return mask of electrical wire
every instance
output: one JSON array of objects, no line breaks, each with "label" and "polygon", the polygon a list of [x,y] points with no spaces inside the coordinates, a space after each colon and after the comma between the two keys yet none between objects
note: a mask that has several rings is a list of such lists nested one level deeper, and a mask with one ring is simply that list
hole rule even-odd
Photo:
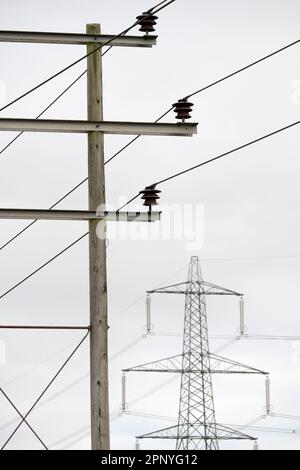
[{"label": "electrical wire", "polygon": [[[36,410],[49,403],[76,386],[80,383],[85,380],[89,377],[89,373],[86,373],[61,390],[52,395],[47,399],[35,407]],[[141,401],[157,391],[163,388],[176,380],[177,380],[178,376],[174,376],[147,392],[142,395],[128,404],[132,405]],[[109,358],[109,362],[112,362],[125,352],[138,344],[144,337],[144,336],[139,336],[120,350],[114,354]],[[214,351],[216,354],[220,352],[235,342],[235,339],[226,343],[216,350]],[[13,419],[0,427],[0,431],[16,423],[18,419]],[[111,414],[111,419],[114,419],[120,416],[120,410],[114,410]],[[50,446],[51,447],[64,441],[73,436],[73,434],[66,437],[62,440]],[[78,433],[82,432],[87,428],[83,428]],[[40,365],[47,361],[47,360],[38,364]],[[59,352],[59,354],[64,351],[63,350]]]},{"label": "electrical wire", "polygon": [[[2,386],[6,386],[9,385],[14,382],[23,378],[50,361],[59,356],[63,353],[71,348],[75,348],[75,342],[73,341],[74,342],[68,344],[68,346],[64,346],[66,347],[60,349],[55,353],[47,358],[37,363],[33,366],[26,370],[20,374],[17,375],[3,383],[1,383]],[[1,426],[0,428],[0,432],[2,430]],[[76,343],[77,345],[77,340]]]},{"label": "electrical wire", "polygon": [[[35,119],[37,120],[47,111],[65,94],[87,73],[87,70],[86,70],[82,73],[68,85],[65,89],[38,114]],[[24,132],[23,131],[19,133],[6,145],[6,146],[1,149],[0,154],[0,155],[6,150],[18,139],[22,136]],[[108,50],[104,52],[108,52]]]},{"label": "electrical wire", "polygon": [[275,413],[271,413],[267,415],[271,417],[276,417],[284,419],[299,420],[300,420],[300,416],[285,414]]},{"label": "electrical wire", "polygon": [[[56,98],[52,101],[37,115],[35,119],[37,120],[43,115],[63,96],[87,73],[87,69],[86,69],[69,84]],[[18,133],[11,141],[0,150],[0,155],[14,143],[20,136],[24,134],[23,130],[22,132]],[[114,46],[110,46],[102,55],[102,57],[106,55],[112,48]],[[78,186],[73,189],[77,189]],[[69,195],[70,193],[66,194]]]},{"label": "electrical wire", "polygon": [[[85,426],[77,431],[66,436],[62,439],[51,444],[50,449],[74,437],[80,435],[75,440],[70,443],[64,448],[66,449],[72,445],[90,434],[89,426]],[[141,395],[137,398],[130,402],[129,405],[135,404],[139,402],[173,382],[179,378],[175,375],[167,380],[161,384],[153,388],[149,391]],[[63,389],[63,391],[58,392],[40,404],[40,407],[52,400],[66,391],[69,390],[82,381],[89,377],[89,373],[84,375],[71,384]],[[130,343],[124,348],[118,352],[113,355],[110,360],[113,360],[126,350],[132,347],[138,343],[141,337],[139,337]],[[122,416],[119,409],[116,409],[110,413],[110,419],[111,421]],[[234,342],[230,341],[214,352],[217,353],[224,349],[228,346]],[[6,423],[5,428],[6,426],[14,423]]]},{"label": "electrical wire", "polygon": [[[83,439],[85,437],[89,436],[90,432],[89,426],[85,426],[74,433],[70,434],[50,445],[50,449],[68,440],[77,436],[74,440],[62,449],[63,450],[67,449],[72,445]],[[128,405],[131,406],[143,400],[154,393],[155,393],[178,379],[178,375],[174,375],[174,376],[168,379],[161,384],[152,388],[152,389],[145,393],[141,395],[129,403]],[[120,412],[119,408],[110,413],[110,422],[120,417],[124,414]],[[230,341],[224,345],[220,348],[214,352],[217,353],[224,349],[235,341]]]},{"label": "electrical wire", "polygon": [[[210,88],[247,69],[299,43],[300,41],[299,39],[255,61],[230,74],[223,77],[205,86],[200,89],[185,96],[187,97],[191,97],[196,95]],[[122,147],[105,162],[106,165],[119,155],[141,137],[141,135],[137,135],[126,144]],[[85,178],[79,183],[75,186],[51,206],[49,209],[53,208],[61,202],[88,180],[88,178]],[[7,246],[36,222],[36,220],[29,224],[23,229],[1,246],[0,247],[0,251]],[[172,111],[173,107],[171,107],[158,117],[153,123],[157,123]],[[0,154],[14,142],[22,133],[21,133],[16,137],[5,147],[0,152]],[[83,75],[86,71],[76,79],[66,90],[70,89]],[[120,210],[128,204],[138,198],[138,194],[134,198],[119,209]],[[56,98],[45,110],[45,111],[60,98]],[[108,52],[112,46],[102,54],[103,55]],[[60,96],[61,96],[65,93],[63,92]],[[44,113],[42,112],[40,116]]]},{"label": "electrical wire", "polygon": [[[273,136],[300,124],[300,120],[275,130],[258,138],[257,138],[228,151],[193,166],[171,175],[152,184],[153,186],[157,186],[176,178],[194,170],[206,165],[214,162],[220,159],[230,155],[236,152]],[[120,208],[122,209],[133,201],[138,197],[140,193],[138,193]]]},{"label": "electrical wire", "polygon": [[[218,339],[222,340],[226,339],[243,340],[270,340],[293,341],[300,341],[300,336],[292,336],[274,335],[252,334],[245,334],[243,335],[235,335],[237,336],[229,335],[208,335],[212,339]],[[153,331],[149,334],[153,336],[173,337],[177,337],[181,338],[183,336],[175,332]]]},{"label": "electrical wire", "polygon": [[[300,120],[275,130],[260,137],[234,148],[215,157],[209,159],[205,161],[181,171],[167,177],[154,183],[155,186],[162,184],[208,164],[230,155],[240,150],[271,137],[300,124]],[[0,296],[0,300],[3,298],[16,288],[57,258],[62,254],[72,247],[89,234],[89,231],[81,236],[41,266],[31,273]],[[139,193],[138,193],[120,208],[117,210],[119,211],[139,196]]]},{"label": "electrical wire", "polygon": [[[172,176],[173,177],[170,177],[157,183],[158,184],[160,184],[164,182],[174,178],[181,175],[182,174],[192,170],[199,167],[200,166],[202,166],[202,164],[196,166]],[[68,195],[76,189],[88,179],[83,180],[83,181],[67,194]],[[198,91],[191,95],[188,95],[188,97],[192,96],[195,94],[208,88],[209,87],[206,87]],[[235,72],[235,73],[229,75],[225,78],[224,79],[228,78],[234,75],[239,72]],[[247,144],[245,145],[249,145],[252,143],[256,142],[262,139],[259,139],[257,140]],[[286,127],[285,129],[294,125],[298,124],[300,122],[298,122],[293,124],[290,126]],[[76,242],[80,240],[82,238],[88,234],[85,234],[76,241]],[[106,163],[107,163],[113,159],[115,157],[111,157]],[[72,248],[70,247],[74,245],[74,243],[67,247],[67,249]],[[14,141],[23,133],[21,133],[12,141]],[[127,148],[130,144],[129,142],[123,149]],[[221,79],[220,81],[214,82],[214,84],[215,84],[220,83]],[[235,151],[239,149],[245,147],[243,146],[239,148],[234,150]],[[65,250],[61,251],[58,256],[64,252]],[[75,82],[79,80],[79,76],[74,83],[72,84],[77,83]],[[63,94],[67,91],[70,87],[68,87],[64,92]],[[131,143],[139,137],[138,135]],[[252,64],[253,65],[257,63],[261,61],[258,61]],[[84,75],[87,72],[84,72],[80,77]],[[285,48],[280,49],[278,52],[285,49]],[[58,98],[52,103],[54,103],[60,98]],[[48,262],[50,262],[56,258],[55,256],[53,259]],[[274,134],[274,133],[271,134],[267,136],[268,137]],[[291,44],[295,44],[300,41],[295,41],[297,42]],[[272,55],[266,56],[269,57],[275,54],[270,54]],[[249,67],[245,67],[244,69],[240,69],[243,70]],[[47,264],[49,263],[47,262],[46,264],[41,267],[43,267]],[[166,2],[161,2],[161,4],[164,3]],[[48,107],[47,107],[46,110],[50,108]],[[279,132],[281,131],[276,131],[276,133]],[[119,151],[117,154],[118,154],[121,152]],[[221,156],[217,157],[220,158],[221,158]],[[209,162],[205,162],[204,164],[207,163]],[[25,280],[29,278],[27,276],[27,278]],[[209,160],[211,161],[215,160],[213,159],[214,160]],[[7,293],[10,292],[9,290]],[[62,95],[62,94],[60,95],[61,97]],[[172,109],[171,107],[170,111]],[[265,138],[267,138],[266,137],[262,137]],[[1,154],[2,152],[2,151],[0,152]],[[224,153],[223,157],[225,155]],[[33,272],[32,276],[34,274]],[[20,285],[20,283],[17,284]],[[2,297],[2,296],[0,297],[1,299]],[[260,59],[263,60],[265,59]],[[135,199],[137,196],[134,198]],[[300,419],[300,418],[296,418],[299,419]],[[212,85],[209,86],[212,86],[213,84]]]},{"label": "electrical wire", "polygon": [[[237,429],[243,429],[263,433],[291,434],[300,434],[300,429],[288,428],[275,428],[262,426],[240,425],[232,424],[228,424],[225,426],[233,427]],[[50,449],[72,438],[75,438],[60,450],[67,450],[73,445],[80,441],[84,438],[89,436],[90,434],[89,426],[86,426],[56,442],[51,444]],[[153,415],[143,413],[144,417],[143,415],[142,417],[153,419],[161,419],[167,421],[177,422],[176,418],[167,417],[163,416]],[[141,416],[142,413],[130,412],[125,412],[124,415]],[[259,420],[262,418],[260,416]]]},{"label": "electrical wire", "polygon": [[[111,43],[116,39],[120,37],[125,35],[142,21],[142,19],[135,21],[132,25],[110,39],[92,51],[82,56],[78,59],[41,82],[26,92],[22,94],[7,104],[0,108],[0,112],[6,109],[19,101],[40,88],[51,81],[81,62],[103,48]],[[176,0],[165,1],[163,5],[158,8],[157,9],[155,5],[152,9],[151,8],[152,12],[144,16],[144,19],[162,10],[176,1]],[[161,3],[157,5],[161,5]]]},{"label": "electrical wire", "polygon": [[52,257],[20,281],[10,288],[0,296],[0,300],[2,299],[33,276],[40,271],[45,267],[75,245],[76,244],[89,234],[89,231],[78,238],[54,256]]},{"label": "electrical wire", "polygon": [[166,3],[167,0],[164,0],[162,1],[153,7],[147,10],[147,13],[152,13],[155,8],[157,8],[165,3]]},{"label": "electrical wire", "polygon": [[287,45],[282,47],[271,53],[235,71],[219,79],[207,86],[200,88],[200,89],[185,96],[185,99],[188,99],[210,88],[215,85],[220,83],[252,67],[253,66],[258,64],[269,58],[270,58],[283,51],[295,45],[300,43],[300,39],[297,40],[292,42]]},{"label": "electrical wire", "polygon": [[219,159],[229,155],[247,147],[254,144],[266,139],[279,133],[289,129],[295,126],[300,124],[300,120],[290,124],[262,136],[246,143],[226,152],[223,153],[206,161],[193,166],[172,175],[156,182],[155,185],[159,185],[166,182],[171,180],[205,165],[213,162]]},{"label": "electrical wire", "polygon": [[296,258],[300,258],[300,254],[296,254],[292,255],[277,255],[263,256],[243,257],[222,258],[201,258],[200,262],[223,261],[241,261],[262,260],[268,260]]},{"label": "electrical wire", "polygon": [[[88,72],[85,70],[59,95],[45,108],[42,111],[35,119],[38,119],[48,110],[69,90]],[[88,177],[86,177],[61,197],[53,204],[49,207],[49,211],[55,207],[85,183],[88,181]],[[5,248],[17,238],[35,224],[39,219],[35,219],[18,232],[0,247],[0,251]],[[140,136],[137,136],[127,144],[124,146],[105,162],[104,164],[107,164],[123,151],[136,140]],[[3,147],[0,152],[0,155],[14,143],[24,132],[23,131],[16,135],[5,147]],[[102,57],[111,50],[113,46],[110,46],[102,55]],[[168,113],[164,113],[161,117],[158,118],[157,122]],[[164,0],[164,1],[157,5],[156,7],[166,2],[168,0]],[[147,11],[151,12],[154,8],[153,8]]]},{"label": "electrical wire", "polygon": [[[299,124],[300,121],[290,124],[258,138],[244,144],[210,159],[188,168],[163,179],[155,183],[157,185],[161,184],[184,174],[191,171],[222,158],[256,143],[270,137]],[[1,295],[0,296],[0,300],[41,270],[68,250],[88,235],[89,232],[86,232],[65,248],[38,268],[24,278]],[[139,192],[125,204],[117,210],[119,211],[139,196]],[[80,186],[83,182],[76,186]],[[68,193],[70,194],[73,190]],[[14,239],[17,237],[15,235]],[[23,231],[27,229],[25,228]]]},{"label": "electrical wire", "polygon": [[[112,320],[116,319],[117,318],[125,313],[129,311],[130,308],[140,302],[140,301],[145,299],[145,295],[139,297],[138,298],[126,307],[117,313],[112,316]],[[185,270],[189,264],[190,263],[185,264],[185,265],[170,276],[162,281],[160,282],[163,283],[167,282],[172,279],[178,274]]]},{"label": "electrical wire", "polygon": [[[73,346],[74,342],[68,346],[60,350],[56,353],[45,360],[40,362],[28,370],[19,375],[16,376],[11,379],[2,385],[7,385],[27,375],[42,365],[48,362],[59,355],[60,355],[72,346]],[[120,350],[114,354],[109,358],[109,362],[112,362],[125,352],[133,347],[139,343],[143,338],[144,340],[145,335],[140,335],[136,339],[129,343]],[[130,308],[135,305],[141,300],[144,299],[144,296],[140,296],[135,302],[133,302],[124,309],[112,316],[112,320],[129,311]],[[187,268],[188,264],[186,264],[170,276],[161,282],[166,282],[174,277],[185,269]],[[89,374],[85,374],[77,380],[70,385],[73,387],[83,380],[87,379]],[[11,422],[7,423],[2,427],[0,427],[0,431],[5,428],[15,423],[17,420],[12,420]],[[53,399],[51,396],[46,402],[43,402],[41,406],[47,403]],[[59,395],[67,390],[66,389],[62,389],[64,390],[57,393]],[[67,391],[70,387],[68,385]],[[54,394],[54,399],[56,396]]]},{"label": "electrical wire", "polygon": [[[292,428],[283,428],[260,426],[255,426],[248,424],[243,425],[231,424],[225,425],[231,427],[238,429],[243,429],[262,433],[289,434],[293,434],[297,435],[300,434],[300,429]],[[60,440],[55,442],[50,445],[50,449],[72,438],[76,438],[64,447],[60,450],[65,450],[69,448],[86,437],[90,435],[89,425],[82,428]],[[164,416],[149,414],[132,411],[126,411],[122,415],[136,416],[153,419],[168,421],[177,422],[177,419],[175,418]],[[264,416],[252,421],[260,421]]]},{"label": "electrical wire", "polygon": [[[223,425],[226,426],[238,429],[243,429],[247,430],[260,432],[264,433],[268,433],[293,434],[300,434],[300,429],[286,428],[278,428],[262,426],[243,425],[231,424],[227,424]],[[178,418],[175,418],[167,416],[153,414],[145,413],[134,411],[124,411],[124,415],[134,416],[165,421],[176,422],[178,421]]]},{"label": "electrical wire", "polygon": [[[35,411],[39,409],[50,402],[58,398],[58,397],[72,389],[79,384],[89,378],[90,373],[85,373],[65,387],[55,393],[35,407]],[[135,339],[122,348],[118,351],[109,357],[109,363],[110,363],[117,359],[121,355],[128,350],[136,346],[140,341],[144,339],[144,335],[140,335]],[[15,377],[6,383],[10,383],[16,380],[25,376],[33,370],[47,362],[59,354],[65,351],[65,348],[49,358],[39,363],[28,371],[20,375]],[[7,428],[15,424],[19,419],[14,419],[0,426],[0,432]]]}]

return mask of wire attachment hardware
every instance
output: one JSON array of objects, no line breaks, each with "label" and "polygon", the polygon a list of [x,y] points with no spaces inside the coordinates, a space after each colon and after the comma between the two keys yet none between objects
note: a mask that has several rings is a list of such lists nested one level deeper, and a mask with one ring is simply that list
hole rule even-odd
[{"label": "wire attachment hardware", "polygon": [[158,204],[157,200],[160,199],[159,193],[161,193],[161,191],[157,189],[155,189],[156,185],[157,184],[153,184],[153,185],[148,186],[143,190],[138,193],[142,195],[141,197],[144,201],[143,205],[149,207],[149,212],[151,212],[153,206]]},{"label": "wire attachment hardware", "polygon": [[157,21],[158,17],[154,15],[152,15],[150,11],[141,13],[143,14],[136,17],[140,22],[139,24],[140,26],[139,31],[143,32],[147,35],[155,31],[156,19]]},{"label": "wire attachment hardware", "polygon": [[195,105],[192,103],[187,101],[187,98],[182,98],[184,99],[179,99],[178,102],[173,104],[172,107],[174,108],[174,112],[178,115],[176,115],[176,119],[181,119],[184,123],[186,119],[190,119],[191,117],[190,113],[192,112],[192,107]]}]

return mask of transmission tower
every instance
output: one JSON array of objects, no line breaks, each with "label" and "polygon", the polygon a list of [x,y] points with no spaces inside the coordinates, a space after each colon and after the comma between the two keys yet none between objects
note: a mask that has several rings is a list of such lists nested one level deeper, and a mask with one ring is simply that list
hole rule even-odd
[{"label": "transmission tower", "polygon": [[155,439],[176,439],[176,450],[219,450],[219,440],[239,440],[248,439],[256,441],[254,437],[250,436],[216,422],[212,380],[212,374],[220,373],[227,374],[262,374],[267,377],[266,384],[269,388],[268,373],[223,357],[210,353],[208,331],[206,307],[206,295],[228,295],[239,296],[242,300],[242,294],[207,282],[203,280],[198,257],[193,256],[190,262],[187,282],[164,287],[148,291],[147,311],[149,319],[150,303],[149,296],[154,293],[185,294],[185,307],[183,345],[182,355],[175,356],[129,368],[123,369],[122,382],[123,389],[122,404],[122,410],[126,412],[126,396],[125,392],[126,380],[126,373],[135,371],[177,373],[181,374],[180,400],[177,425],[158,430],[147,434],[137,436],[137,440],[146,438]]}]

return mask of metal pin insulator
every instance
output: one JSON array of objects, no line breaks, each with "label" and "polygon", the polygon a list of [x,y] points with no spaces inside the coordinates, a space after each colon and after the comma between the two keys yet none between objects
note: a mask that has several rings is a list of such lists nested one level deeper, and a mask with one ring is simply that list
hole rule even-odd
[{"label": "metal pin insulator", "polygon": [[137,20],[141,21],[140,22],[139,24],[140,26],[139,31],[144,32],[146,35],[155,31],[156,20],[159,18],[156,16],[149,13],[151,12],[143,12],[143,14],[138,16],[137,15]]}]

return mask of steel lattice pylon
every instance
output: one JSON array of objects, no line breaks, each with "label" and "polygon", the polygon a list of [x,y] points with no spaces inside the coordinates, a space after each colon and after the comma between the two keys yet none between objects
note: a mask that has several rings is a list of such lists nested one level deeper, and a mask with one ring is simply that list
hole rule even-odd
[{"label": "steel lattice pylon", "polygon": [[192,255],[190,263],[187,282],[182,283],[147,291],[148,296],[155,293],[178,294],[185,294],[185,306],[183,344],[182,354],[124,369],[122,383],[123,389],[122,410],[126,412],[125,387],[125,372],[154,372],[181,373],[180,397],[178,419],[177,425],[138,436],[137,439],[171,439],[176,440],[176,450],[219,450],[219,440],[255,440],[257,439],[239,431],[220,424],[216,422],[212,380],[212,374],[218,373],[227,374],[262,374],[268,377],[268,373],[224,357],[210,353],[206,307],[206,295],[232,295],[242,298],[242,294],[207,282],[203,280],[198,257]]},{"label": "steel lattice pylon", "polygon": [[[182,363],[182,370],[190,370],[193,368],[201,370],[206,373],[199,374],[182,372],[181,382],[179,412],[178,423],[179,435],[176,444],[176,449],[198,449],[204,445],[205,449],[218,449],[217,435],[210,364],[208,332],[205,295],[201,287],[202,275],[197,257],[192,257],[189,268],[188,279],[188,288],[185,297],[185,308]],[[192,438],[194,437],[183,438],[184,435],[191,436],[190,429],[191,423],[204,423],[203,428],[203,433],[205,437],[203,441]],[[216,438],[214,439],[207,439],[208,433]]]}]

